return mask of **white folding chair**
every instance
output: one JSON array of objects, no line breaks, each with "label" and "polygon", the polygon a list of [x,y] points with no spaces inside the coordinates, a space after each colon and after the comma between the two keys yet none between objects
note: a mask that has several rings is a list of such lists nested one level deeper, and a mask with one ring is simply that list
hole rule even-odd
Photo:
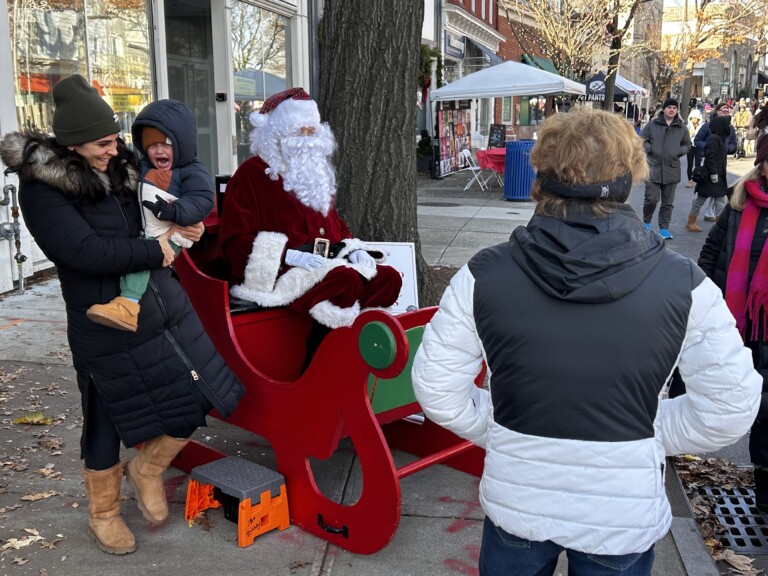
[{"label": "white folding chair", "polygon": [[473,157],[470,149],[464,148],[459,153],[460,156],[466,164],[464,168],[460,169],[459,172],[468,170],[472,172],[472,177],[464,188],[464,191],[468,190],[475,181],[480,186],[481,190],[486,191],[486,183],[478,176],[482,170],[476,163]]}]

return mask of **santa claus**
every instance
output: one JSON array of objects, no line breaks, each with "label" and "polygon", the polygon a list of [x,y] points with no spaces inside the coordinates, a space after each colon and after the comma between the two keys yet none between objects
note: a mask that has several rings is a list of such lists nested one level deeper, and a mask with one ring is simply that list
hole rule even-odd
[{"label": "santa claus", "polygon": [[335,140],[327,123],[321,123],[317,105],[302,88],[293,88],[270,97],[250,119],[254,127],[251,137],[251,150],[255,155],[239,166],[227,185],[226,202],[222,212],[218,249],[229,268],[232,295],[268,307],[285,306],[309,315],[323,327],[334,328],[351,325],[363,307],[389,307],[396,301],[401,287],[401,275],[391,267],[378,265],[383,261],[383,254],[372,250],[360,239],[355,239],[335,209],[336,179],[330,158],[335,149]]}]

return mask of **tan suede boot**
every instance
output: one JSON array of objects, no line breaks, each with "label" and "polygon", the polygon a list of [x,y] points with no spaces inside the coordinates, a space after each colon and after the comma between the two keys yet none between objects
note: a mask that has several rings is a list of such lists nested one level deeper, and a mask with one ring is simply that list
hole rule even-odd
[{"label": "tan suede boot", "polygon": [[135,538],[123,520],[120,511],[120,489],[123,475],[122,470],[122,465],[119,463],[112,468],[102,471],[84,469],[83,473],[89,506],[89,529],[99,548],[106,553],[120,555],[134,552],[137,548]]},{"label": "tan suede boot", "polygon": [[702,232],[702,229],[698,226],[696,222],[698,217],[694,215],[688,215],[688,221],[686,225],[686,229],[692,232]]},{"label": "tan suede boot", "polygon": [[107,304],[96,304],[91,306],[87,311],[86,315],[92,321],[98,324],[121,330],[136,332],[138,327],[137,322],[140,308],[139,304],[119,295]]},{"label": "tan suede boot", "polygon": [[162,475],[173,459],[184,447],[188,443],[188,439],[177,439],[166,435],[162,435],[144,443],[137,456],[130,461],[126,468],[126,475],[129,482],[135,489],[138,507],[146,519],[155,524],[163,523],[168,515],[168,511]]}]

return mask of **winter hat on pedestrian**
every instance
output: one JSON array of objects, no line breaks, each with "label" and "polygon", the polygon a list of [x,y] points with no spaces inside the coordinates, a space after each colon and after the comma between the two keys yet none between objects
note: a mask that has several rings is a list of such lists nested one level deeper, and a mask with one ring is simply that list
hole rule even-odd
[{"label": "winter hat on pedestrian", "polygon": [[768,159],[768,138],[765,134],[761,134],[757,141],[756,152],[756,157],[754,163],[755,167],[764,161],[764,160]]},{"label": "winter hat on pedestrian", "polygon": [[667,98],[664,102],[662,106],[662,109],[667,108],[665,107],[672,106],[679,107],[678,102],[676,99],[672,98]]},{"label": "winter hat on pedestrian", "polygon": [[100,97],[97,90],[88,84],[82,76],[76,74],[61,80],[53,86],[52,92],[55,108],[53,119],[53,131],[57,142],[63,146],[72,146],[94,141],[106,136],[119,133],[121,129],[117,116],[108,103]]},{"label": "winter hat on pedestrian", "polygon": [[142,146],[145,151],[154,144],[163,143],[171,145],[172,143],[171,139],[158,129],[151,126],[145,126],[142,131]]}]

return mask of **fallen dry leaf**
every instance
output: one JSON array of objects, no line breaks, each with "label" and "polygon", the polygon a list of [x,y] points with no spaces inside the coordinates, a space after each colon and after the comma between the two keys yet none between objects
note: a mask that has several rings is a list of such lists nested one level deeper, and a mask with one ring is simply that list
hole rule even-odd
[{"label": "fallen dry leaf", "polygon": [[751,576],[761,574],[762,570],[757,570],[751,566],[753,559],[746,556],[736,554],[733,550],[727,549],[712,557],[717,561],[723,561],[727,563],[732,567],[731,572],[735,569],[736,573],[746,576]]},{"label": "fallen dry leaf", "polygon": [[21,497],[21,500],[26,501],[35,501],[48,498],[58,494],[57,492],[53,491],[48,491],[50,492],[45,492],[33,494],[28,494]]},{"label": "fallen dry leaf", "polygon": [[28,561],[28,559],[21,557],[15,557],[13,561],[13,563],[21,566],[22,565],[26,564]]},{"label": "fallen dry leaf", "polygon": [[29,536],[25,536],[21,538],[12,538],[8,539],[4,545],[0,549],[1,550],[7,550],[11,549],[18,550],[22,548],[26,547],[35,542],[37,542],[44,539],[38,534],[33,534],[31,532]]},{"label": "fallen dry leaf", "polygon": [[13,420],[13,424],[36,425],[50,425],[53,421],[51,418],[47,417],[41,412],[30,412],[22,416],[17,418]]},{"label": "fallen dry leaf", "polygon": [[48,549],[53,550],[51,549],[56,549],[56,544],[60,542],[62,540],[58,539],[57,540],[51,541],[44,540],[41,544],[41,548]]}]

